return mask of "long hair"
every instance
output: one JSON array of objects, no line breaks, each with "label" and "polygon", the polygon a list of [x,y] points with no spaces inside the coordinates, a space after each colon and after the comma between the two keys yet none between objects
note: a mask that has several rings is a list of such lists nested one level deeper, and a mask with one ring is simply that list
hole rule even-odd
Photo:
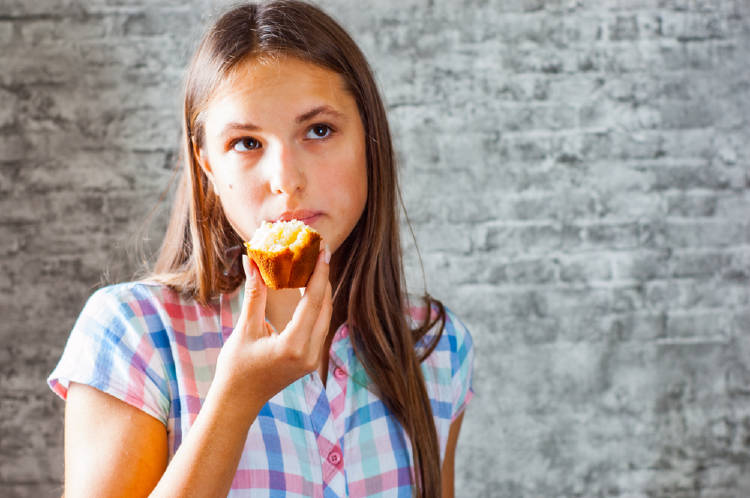
[{"label": "long hair", "polygon": [[[214,90],[239,62],[256,57],[282,55],[295,57],[340,74],[357,104],[365,132],[368,194],[364,211],[352,232],[334,255],[333,325],[348,324],[354,350],[385,405],[404,428],[412,443],[414,496],[434,498],[440,496],[441,484],[439,445],[431,407],[420,365],[433,350],[445,324],[445,312],[441,303],[425,294],[426,319],[413,330],[406,318],[407,299],[399,233],[398,206],[402,205],[393,148],[385,110],[368,63],[354,41],[334,20],[314,6],[296,1],[281,0],[259,5],[251,4],[236,7],[224,14],[205,35],[189,67],[186,80],[183,118],[182,171],[170,220],[152,277],[205,304],[223,293],[235,290],[245,277],[237,268],[236,254],[228,254],[228,249],[242,242],[223,213],[220,202],[194,155],[194,148],[200,148],[204,139],[203,113]],[[417,351],[416,344],[439,322],[438,333],[431,342]]]}]

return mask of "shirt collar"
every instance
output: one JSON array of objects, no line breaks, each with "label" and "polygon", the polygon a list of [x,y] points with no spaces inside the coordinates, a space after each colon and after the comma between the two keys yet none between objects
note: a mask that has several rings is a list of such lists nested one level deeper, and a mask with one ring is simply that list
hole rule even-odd
[{"label": "shirt collar", "polygon": [[357,384],[372,390],[374,386],[361,363],[356,356],[351,342],[350,327],[346,324],[342,324],[337,330],[332,341],[330,350],[329,361],[333,362],[336,368],[341,368]]}]

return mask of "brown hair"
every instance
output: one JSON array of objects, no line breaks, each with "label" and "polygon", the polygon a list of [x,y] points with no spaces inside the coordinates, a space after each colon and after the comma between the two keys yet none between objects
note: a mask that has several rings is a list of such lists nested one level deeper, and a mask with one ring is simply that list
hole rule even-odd
[{"label": "brown hair", "polygon": [[[441,491],[440,458],[437,434],[420,364],[433,350],[445,325],[445,311],[440,302],[425,294],[426,318],[420,326],[412,331],[406,317],[407,301],[399,233],[398,206],[402,206],[393,149],[385,110],[367,61],[350,36],[332,19],[317,8],[303,2],[283,0],[258,5],[250,4],[236,7],[224,14],[205,35],[190,65],[186,79],[183,118],[183,167],[170,221],[152,276],[205,304],[222,293],[235,290],[242,282],[244,274],[237,270],[236,254],[228,254],[228,249],[242,243],[222,212],[220,202],[194,156],[193,147],[201,147],[204,132],[201,114],[216,87],[238,63],[252,57],[281,55],[294,56],[340,74],[357,103],[365,132],[368,194],[364,212],[352,232],[334,255],[332,270],[334,275],[333,324],[348,323],[355,352],[384,403],[402,425],[413,444],[415,497],[439,497]],[[415,344],[440,321],[439,332],[429,344],[417,352]]]}]

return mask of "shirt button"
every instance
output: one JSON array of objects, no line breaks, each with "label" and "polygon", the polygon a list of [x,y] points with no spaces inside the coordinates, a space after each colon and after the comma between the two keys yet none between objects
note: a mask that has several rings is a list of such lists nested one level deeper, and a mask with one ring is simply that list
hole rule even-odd
[{"label": "shirt button", "polygon": [[328,462],[332,465],[337,466],[341,463],[342,457],[338,450],[333,450],[328,456]]},{"label": "shirt button", "polygon": [[334,371],[334,375],[337,379],[341,379],[345,377],[346,377],[346,372],[342,369],[340,367],[336,367]]}]

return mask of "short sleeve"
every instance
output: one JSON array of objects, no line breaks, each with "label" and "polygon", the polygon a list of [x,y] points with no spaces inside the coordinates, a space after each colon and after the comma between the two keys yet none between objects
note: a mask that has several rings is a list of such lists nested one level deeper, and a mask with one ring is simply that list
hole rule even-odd
[{"label": "short sleeve", "polygon": [[149,329],[140,312],[142,303],[128,291],[127,283],[101,289],[93,294],[86,303],[71,332],[61,358],[47,380],[51,389],[62,398],[66,399],[70,383],[75,382],[88,385],[117,398],[151,415],[166,425],[169,417],[170,400],[164,365],[160,355],[154,346]]},{"label": "short sleeve", "polygon": [[474,395],[472,383],[474,355],[474,350],[472,336],[465,326],[450,310],[446,310],[447,316],[445,332],[450,342],[452,378],[451,382],[452,394],[452,403],[451,422],[461,415]]}]

